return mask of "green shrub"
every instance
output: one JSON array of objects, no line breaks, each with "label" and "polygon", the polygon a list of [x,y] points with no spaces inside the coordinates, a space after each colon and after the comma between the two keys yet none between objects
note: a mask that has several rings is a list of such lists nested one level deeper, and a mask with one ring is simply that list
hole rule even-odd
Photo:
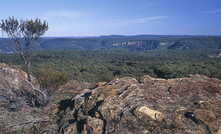
[{"label": "green shrub", "polygon": [[51,67],[45,66],[38,68],[36,72],[36,75],[39,81],[42,88],[51,89],[56,89],[60,86],[66,83],[69,79],[68,74],[65,72],[58,71],[55,69]]}]

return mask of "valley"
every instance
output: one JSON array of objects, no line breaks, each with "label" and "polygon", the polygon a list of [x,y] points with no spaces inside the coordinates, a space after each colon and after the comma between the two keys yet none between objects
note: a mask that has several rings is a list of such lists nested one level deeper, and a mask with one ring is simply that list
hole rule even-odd
[{"label": "valley", "polygon": [[[188,50],[211,49],[221,49],[221,37],[217,36],[166,36],[140,35],[135,36],[109,36],[91,37],[73,38],[69,37],[49,38],[43,38],[38,41],[34,46],[33,50],[38,51],[46,51],[50,50],[51,51],[74,50],[106,50],[125,49],[131,51],[137,51],[160,50]],[[13,52],[11,48],[12,42],[7,39],[2,38],[0,41],[0,52],[5,53],[9,53]]]}]

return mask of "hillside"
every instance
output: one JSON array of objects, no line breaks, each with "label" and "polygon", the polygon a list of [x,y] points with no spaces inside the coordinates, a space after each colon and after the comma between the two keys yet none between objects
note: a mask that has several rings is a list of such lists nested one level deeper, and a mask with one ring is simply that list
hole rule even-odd
[{"label": "hillside", "polygon": [[[139,35],[135,36],[105,36],[85,38],[73,38],[69,37],[57,38],[43,38],[35,45],[34,50],[54,50],[58,51],[65,50],[100,50],[107,49],[105,50],[116,49],[124,49],[134,51],[159,50],[158,49],[166,50],[170,49],[175,50],[186,50],[213,49],[221,49],[221,37],[217,36],[167,36],[142,35]],[[12,49],[10,49],[10,45],[12,42],[7,39],[0,39],[0,52],[3,52],[10,53]]]}]

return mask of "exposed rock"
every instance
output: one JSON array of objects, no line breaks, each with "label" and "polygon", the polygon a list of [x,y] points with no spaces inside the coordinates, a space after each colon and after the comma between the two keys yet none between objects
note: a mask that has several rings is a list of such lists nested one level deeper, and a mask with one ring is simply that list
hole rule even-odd
[{"label": "exposed rock", "polygon": [[193,75],[187,78],[165,79],[153,78],[149,76],[145,76],[140,84],[136,79],[129,77],[115,79],[110,82],[93,84],[74,81],[69,82],[57,90],[51,98],[49,105],[41,109],[37,107],[45,104],[47,96],[40,90],[39,85],[36,80],[32,76],[32,83],[28,82],[26,73],[19,69],[10,67],[4,64],[0,64],[0,133],[7,134],[15,132],[20,132],[26,134],[114,134],[221,134],[221,80],[210,78],[200,75]]},{"label": "exposed rock", "polygon": [[131,41],[124,41],[118,42],[120,41],[112,43],[112,47],[117,48],[129,48],[131,50],[152,50],[156,49],[160,47],[160,42],[155,40],[133,40],[135,41],[129,40]]},{"label": "exposed rock", "polygon": [[220,129],[219,129],[217,134],[221,134],[221,126]]},{"label": "exposed rock", "polygon": [[39,87],[40,87],[37,81],[33,76],[32,78],[32,82],[27,81],[27,74],[23,71],[15,67],[11,67],[5,64],[0,64],[0,133],[6,134],[8,133],[19,132],[20,130],[31,129],[34,125],[42,123],[49,122],[49,119],[45,113],[40,109],[36,108],[37,107],[42,106],[46,104],[48,99],[46,95],[43,91],[41,91]]},{"label": "exposed rock", "polygon": [[17,89],[17,90],[21,89],[30,90],[34,87],[35,88],[39,88],[39,85],[37,81],[33,76],[32,78],[32,82],[31,84],[27,82],[27,74],[23,71],[22,70],[15,67],[10,67],[9,65],[2,63],[0,63],[0,87],[1,89],[5,88],[8,89]]},{"label": "exposed rock", "polygon": [[210,58],[221,58],[221,53],[214,53],[216,54],[211,54],[207,56]]},{"label": "exposed rock", "polygon": [[17,103],[12,105],[13,109],[15,109],[20,106],[15,106],[18,105],[26,105],[26,104],[30,106],[39,106],[45,104],[46,98],[47,100],[45,93],[42,93],[44,92],[40,90],[40,87],[37,81],[33,76],[32,78],[32,82],[29,82],[27,79],[27,74],[23,71],[17,68],[13,68],[5,64],[0,64],[0,105],[2,102],[7,103]]},{"label": "exposed rock", "polygon": [[58,123],[59,129],[59,133],[72,134],[118,134],[185,134],[219,134],[221,125],[221,81],[216,79],[209,78],[205,76],[197,75],[193,75],[188,78],[168,79],[170,80],[153,78],[149,76],[144,76],[143,83],[139,83],[136,79],[128,77],[114,80],[110,82],[92,89],[83,91],[68,101],[65,108],[59,110],[58,114],[59,116]]},{"label": "exposed rock", "polygon": [[161,112],[154,110],[151,109],[146,106],[142,106],[142,107],[137,108],[137,110],[136,110],[138,114],[141,114],[141,116],[145,115],[149,117],[154,120],[162,121],[164,118],[164,116]]}]

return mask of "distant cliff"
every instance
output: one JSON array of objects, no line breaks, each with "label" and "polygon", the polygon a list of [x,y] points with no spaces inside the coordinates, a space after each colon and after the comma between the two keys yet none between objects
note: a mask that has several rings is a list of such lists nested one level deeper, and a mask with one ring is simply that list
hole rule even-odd
[{"label": "distant cliff", "polygon": [[[164,50],[170,49],[177,50],[186,50],[213,49],[221,49],[221,37],[215,37],[209,36],[211,37],[203,36],[105,36],[103,37],[80,38],[44,38],[42,39],[35,45],[34,50],[87,50],[120,49],[124,49],[134,51],[141,51],[161,49]],[[11,53],[12,51],[11,46],[13,42],[12,42],[7,39],[0,39],[0,52]]]}]

